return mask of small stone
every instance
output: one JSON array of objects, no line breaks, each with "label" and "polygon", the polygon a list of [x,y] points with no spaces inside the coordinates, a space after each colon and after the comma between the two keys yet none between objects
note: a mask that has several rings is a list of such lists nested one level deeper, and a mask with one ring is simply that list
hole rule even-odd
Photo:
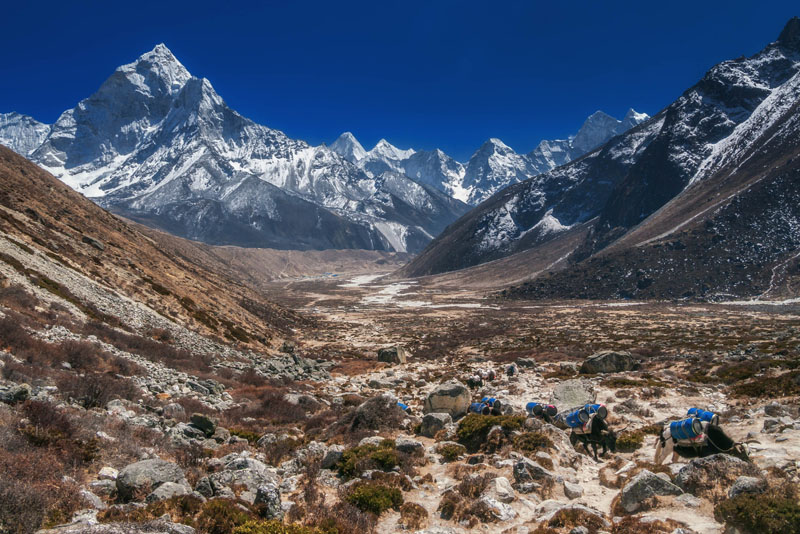
[{"label": "small stone", "polygon": [[739,476],[730,488],[728,492],[728,497],[731,498],[741,494],[760,494],[767,490],[767,483],[765,479],[761,478],[746,476]]},{"label": "small stone", "polygon": [[566,497],[570,499],[575,499],[579,498],[583,496],[583,488],[579,485],[564,481],[564,492]]},{"label": "small stone", "polygon": [[100,480],[116,480],[118,474],[118,470],[114,468],[109,466],[105,466],[98,472],[97,479]]},{"label": "small stone", "polygon": [[157,488],[146,497],[145,502],[150,503],[156,502],[169,499],[173,497],[185,495],[192,493],[188,485],[171,482],[165,482],[157,487]]}]

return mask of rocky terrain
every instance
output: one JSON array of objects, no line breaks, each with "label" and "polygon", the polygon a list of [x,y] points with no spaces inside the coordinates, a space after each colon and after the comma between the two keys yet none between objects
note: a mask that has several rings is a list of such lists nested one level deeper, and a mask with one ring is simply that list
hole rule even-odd
[{"label": "rocky terrain", "polygon": [[[309,533],[377,532],[460,533],[797,532],[800,445],[800,316],[792,306],[539,303],[501,300],[468,290],[444,290],[435,284],[383,281],[378,273],[342,279],[316,278],[272,282],[265,298],[314,319],[255,351],[241,350],[186,328],[171,336],[89,321],[60,310],[70,303],[46,299],[25,279],[8,279],[0,293],[0,334],[5,344],[0,385],[1,434],[0,523],[7,532],[42,532]],[[664,422],[683,418],[688,408],[697,406],[719,413],[724,431],[749,448],[749,463],[726,454],[654,464],[655,434]],[[570,442],[569,430],[525,415],[526,402],[551,402],[562,411],[594,401],[607,405],[609,427],[617,433],[615,448],[597,461]],[[467,415],[468,406],[488,395],[503,402],[499,415]],[[474,388],[466,386],[471,376],[492,369],[497,377]],[[205,371],[188,362],[202,355]]]}]

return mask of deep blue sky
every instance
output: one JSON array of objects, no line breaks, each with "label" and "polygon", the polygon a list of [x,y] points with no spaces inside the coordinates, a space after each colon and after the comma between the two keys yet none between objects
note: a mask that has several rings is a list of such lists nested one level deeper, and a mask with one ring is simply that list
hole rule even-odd
[{"label": "deep blue sky", "polygon": [[247,117],[315,144],[332,141],[344,130],[352,131],[368,149],[383,136],[400,148],[439,148],[464,161],[487,137],[499,137],[519,152],[529,152],[541,138],[563,137],[575,132],[585,117],[599,108],[620,118],[629,107],[654,115],[719,61],[756,52],[776,38],[788,18],[800,13],[798,2],[602,2],[394,1],[256,2],[221,8],[222,2],[161,0],[157,2],[75,1],[12,2],[4,6],[0,44],[0,111],[19,111],[51,123],[64,111],[92,93],[117,66],[131,61],[163,41],[194,75],[207,77],[229,105]]}]

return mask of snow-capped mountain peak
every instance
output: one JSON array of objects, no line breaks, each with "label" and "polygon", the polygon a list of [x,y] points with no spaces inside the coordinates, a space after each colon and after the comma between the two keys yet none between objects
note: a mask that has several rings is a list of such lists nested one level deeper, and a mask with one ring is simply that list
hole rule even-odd
[{"label": "snow-capped mountain peak", "polygon": [[125,75],[137,88],[150,94],[154,94],[165,90],[172,94],[177,93],[192,76],[188,71],[165,45],[162,43],[157,45],[150,51],[142,55],[135,61],[117,68],[117,72]]},{"label": "snow-capped mountain peak", "polygon": [[406,159],[414,154],[415,150],[411,149],[405,150],[400,149],[394,146],[385,139],[381,139],[369,153],[370,157],[377,158],[379,157],[398,161]]},{"label": "snow-capped mountain peak", "polygon": [[367,152],[356,138],[351,132],[344,132],[328,147],[332,150],[352,163],[356,163],[366,157]]},{"label": "snow-capped mountain peak", "polygon": [[45,124],[38,121],[29,116],[14,112],[8,113],[0,113],[0,143],[6,146],[21,155],[26,156],[40,145],[47,136],[51,129],[50,125]]}]

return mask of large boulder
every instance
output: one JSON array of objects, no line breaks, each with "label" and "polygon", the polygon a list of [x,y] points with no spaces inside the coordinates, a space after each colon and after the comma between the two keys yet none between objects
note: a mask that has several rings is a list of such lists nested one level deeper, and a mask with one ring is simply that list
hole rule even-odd
[{"label": "large boulder", "polygon": [[467,413],[471,399],[469,391],[465,385],[459,382],[454,380],[438,386],[431,392],[428,395],[424,403],[423,409],[424,413],[446,413],[455,418]]},{"label": "large boulder", "polygon": [[607,373],[623,372],[633,370],[636,362],[630,352],[605,351],[601,351],[590,356],[584,361],[580,369],[581,373],[586,374]]},{"label": "large boulder", "polygon": [[406,364],[408,357],[408,353],[404,348],[396,346],[387,348],[383,348],[378,351],[377,356],[378,361],[393,364]]},{"label": "large boulder", "polygon": [[578,379],[573,379],[559,382],[554,389],[549,402],[563,410],[595,402],[596,394],[592,385],[588,380]]},{"label": "large boulder", "polygon": [[655,496],[681,495],[683,492],[679,487],[672,483],[666,475],[659,475],[647,470],[643,470],[631,479],[623,488],[620,494],[620,505],[629,513],[635,512],[647,500]]},{"label": "large boulder", "polygon": [[223,464],[222,471],[211,474],[208,478],[214,496],[227,495],[232,489],[237,487],[244,490],[239,494],[239,498],[251,504],[256,500],[258,487],[270,484],[275,486],[279,486],[277,471],[260,461],[250,457],[233,453],[221,459]]},{"label": "large boulder", "polygon": [[432,438],[441,430],[453,422],[451,416],[446,413],[428,413],[422,419],[420,430],[420,434],[425,437]]},{"label": "large boulder", "polygon": [[177,464],[159,459],[149,459],[130,464],[121,470],[116,479],[117,492],[121,500],[126,501],[140,497],[144,497],[143,493],[150,493],[166,482],[170,482],[189,487],[182,470]]},{"label": "large boulder", "polygon": [[726,490],[741,476],[762,477],[760,469],[755,465],[726,454],[717,454],[706,457],[694,459],[679,471],[675,480],[676,484],[686,492],[699,496],[718,488]]}]

